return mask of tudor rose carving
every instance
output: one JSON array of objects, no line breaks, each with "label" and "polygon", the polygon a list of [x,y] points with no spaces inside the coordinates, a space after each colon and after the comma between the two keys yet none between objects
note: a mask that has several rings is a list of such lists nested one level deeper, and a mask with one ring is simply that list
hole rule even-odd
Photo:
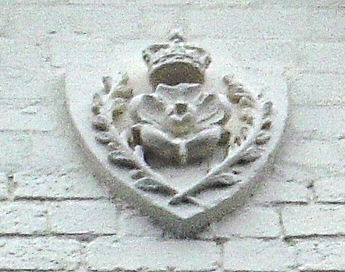
[{"label": "tudor rose carving", "polygon": [[[138,190],[165,196],[169,205],[195,205],[206,208],[204,203],[197,197],[201,192],[216,189],[227,189],[250,177],[251,166],[261,155],[270,139],[272,103],[265,100],[263,94],[256,95],[236,80],[232,74],[224,76],[225,91],[203,89],[205,71],[212,61],[207,52],[200,48],[187,45],[181,35],[175,31],[170,38],[170,43],[152,45],[142,52],[149,69],[149,79],[153,89],[147,93],[136,95],[129,86],[127,73],[121,74],[120,79],[115,82],[109,77],[103,77],[104,90],[93,97],[92,110],[94,114],[93,126],[96,131],[95,139],[109,150],[108,157],[111,162],[118,167],[130,170],[130,179]],[[172,185],[160,169],[172,166],[182,169],[194,167],[204,163],[208,164],[208,168],[204,176],[196,182],[182,188]]]}]

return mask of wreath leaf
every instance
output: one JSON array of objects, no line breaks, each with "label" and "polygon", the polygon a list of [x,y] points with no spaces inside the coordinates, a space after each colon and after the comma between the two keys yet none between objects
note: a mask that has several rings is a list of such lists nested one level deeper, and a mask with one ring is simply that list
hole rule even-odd
[{"label": "wreath leaf", "polygon": [[137,168],[137,165],[135,161],[131,159],[120,151],[116,151],[118,150],[109,152],[108,157],[109,160],[113,163],[121,167],[130,168],[128,169],[133,169]]},{"label": "wreath leaf", "polygon": [[256,144],[258,145],[262,145],[267,143],[270,140],[271,136],[265,133],[261,132],[258,136],[256,140]]},{"label": "wreath leaf", "polygon": [[253,162],[258,159],[261,155],[261,153],[259,149],[252,146],[253,147],[248,148],[246,152],[242,155],[241,159],[239,160],[237,164],[245,164]]},{"label": "wreath leaf", "polygon": [[145,191],[154,192],[158,192],[167,195],[171,195],[177,192],[169,187],[163,184],[152,179],[146,177],[141,179],[136,182],[135,187],[141,190]]},{"label": "wreath leaf", "polygon": [[108,132],[101,132],[97,133],[95,137],[96,141],[97,141],[102,144],[109,144],[113,139],[112,135]]},{"label": "wreath leaf", "polygon": [[106,117],[101,115],[98,115],[94,117],[92,123],[93,127],[98,130],[105,131],[109,130],[110,124],[110,123]]}]

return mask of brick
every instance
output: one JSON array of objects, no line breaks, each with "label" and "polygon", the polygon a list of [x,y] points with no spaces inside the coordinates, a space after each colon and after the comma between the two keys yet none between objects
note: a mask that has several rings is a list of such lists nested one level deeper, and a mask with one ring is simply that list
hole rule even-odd
[{"label": "brick", "polygon": [[[17,32],[19,35],[19,40],[10,39],[0,37],[0,66],[5,67],[16,67],[30,69],[30,71],[39,71],[42,73],[42,69],[47,69],[48,52],[44,46],[38,43],[33,43],[32,39],[25,39]],[[11,21],[10,25],[15,22],[11,16]],[[6,36],[11,31],[7,31]],[[8,29],[12,29],[11,25]],[[26,26],[30,28],[29,24]]]},{"label": "brick", "polygon": [[[200,6],[205,7],[210,7],[222,5],[226,4],[222,1],[215,1],[211,2],[207,0],[197,0],[193,1],[179,0],[174,1],[164,0],[139,0],[141,1],[136,0],[128,2],[129,1],[123,0],[114,2],[113,0],[70,0],[69,3],[74,4],[85,4],[115,6],[120,6],[134,4],[132,5],[141,6],[153,5],[156,6],[174,6],[179,7],[183,6],[190,7],[202,5]],[[242,3],[252,2],[252,0],[242,1],[244,0],[230,0],[225,3],[230,6],[240,6],[244,4]]]},{"label": "brick", "polygon": [[342,87],[345,85],[345,79],[344,75],[340,74],[322,73],[324,74],[300,74],[290,81],[290,86],[289,91],[291,104],[302,105],[337,106],[343,106],[345,102],[345,94]]},{"label": "brick", "polygon": [[119,211],[119,220],[118,224],[119,224],[118,236],[129,236],[150,237],[161,237],[162,233],[162,229],[156,225],[146,216],[140,215],[138,211],[133,210],[129,208]]},{"label": "brick", "polygon": [[296,8],[300,7],[317,8],[334,8],[341,7],[342,5],[342,1],[340,0],[321,0],[309,1],[287,0],[255,0],[251,6],[255,7],[274,8]]},{"label": "brick", "polygon": [[287,236],[289,237],[293,236],[293,237],[313,235],[341,235],[345,234],[345,211],[343,206],[331,205],[312,205],[308,206],[297,206],[285,207],[282,211],[282,219],[284,228]]},{"label": "brick", "polygon": [[150,271],[161,271],[172,267],[176,271],[207,271],[217,269],[217,262],[220,256],[220,251],[214,242],[190,240],[168,240],[138,239],[133,239],[119,240],[113,237],[101,237],[90,243],[87,249],[87,255],[86,259],[90,270],[102,270],[106,271],[113,270],[135,270],[146,269]]},{"label": "brick", "polygon": [[45,205],[36,203],[28,202],[13,202],[7,203],[8,202],[0,204],[0,234],[36,234],[45,233],[47,230],[47,210]]},{"label": "brick", "polygon": [[321,179],[314,182],[314,189],[316,196],[317,201],[322,202],[333,202],[337,203],[338,202],[344,203],[345,201],[345,181],[343,177],[326,177],[328,178]]},{"label": "brick", "polygon": [[85,154],[80,147],[78,139],[74,132],[73,128],[70,123],[65,123],[66,119],[61,117],[60,111],[57,118],[61,119],[58,127],[56,131],[49,133],[37,133],[32,139],[32,154],[31,159],[28,163],[33,169],[37,169],[38,166],[41,169],[47,168],[49,172],[53,169],[65,168],[69,168],[69,165],[79,165],[83,161],[85,161]]},{"label": "brick", "polygon": [[71,1],[61,0],[6,0],[2,2],[1,1],[0,5],[9,5],[7,6],[14,5],[46,5],[63,4],[67,4]]},{"label": "brick", "polygon": [[[43,37],[55,36],[55,33],[62,34],[89,35],[93,37],[99,37],[117,40],[121,37],[130,38],[130,39],[151,36],[149,37],[165,36],[168,31],[176,24],[178,12],[171,8],[161,8],[151,5],[143,6],[129,5],[125,4],[118,8],[110,6],[104,6],[84,5],[76,7],[72,5],[62,5],[46,7],[42,7],[38,10],[36,6],[18,6],[11,14],[12,22],[11,27],[7,34],[11,39],[30,39],[36,41],[41,41]],[[162,18],[164,18],[164,24],[156,24]],[[83,14],[82,17],[77,15]]]},{"label": "brick", "polygon": [[54,117],[52,106],[44,103],[38,100],[27,100],[23,101],[13,100],[1,100],[0,121],[0,130],[7,131],[14,131],[18,130],[29,131],[41,131],[45,132],[54,130],[56,125],[56,121]]},{"label": "brick", "polygon": [[325,72],[344,73],[345,69],[344,63],[343,61],[345,57],[345,43],[339,42],[322,42],[316,43],[311,42],[307,42],[300,46],[299,50],[295,51],[298,56],[298,60],[297,64],[298,68],[304,70],[315,73],[320,72]]},{"label": "brick", "polygon": [[69,35],[54,35],[49,42],[49,46],[52,52],[51,60],[51,64],[55,67],[74,67],[70,65],[76,64],[77,68],[82,64],[89,68],[91,64],[98,69],[101,67],[106,71],[106,67],[108,64],[107,60],[112,58],[116,59],[118,57],[113,54],[114,47],[117,46],[109,40],[102,38],[95,38],[85,35],[81,36]]},{"label": "brick", "polygon": [[[116,52],[122,51],[129,54],[135,53],[138,57],[138,63],[142,63],[142,69],[146,69],[141,57],[140,52],[153,42],[147,37],[144,39],[136,39],[133,41],[126,42],[119,38],[116,43],[104,38],[95,38],[91,36],[59,35],[55,35],[49,42],[49,47],[51,51],[51,64],[56,67],[67,67],[80,70],[81,65],[86,67],[82,69],[96,69],[100,73],[104,73],[109,70],[108,59],[118,60],[120,57],[125,60],[125,56],[119,56]],[[272,40],[265,41],[249,40],[213,39],[212,40],[199,37],[192,37],[186,33],[187,39],[192,44],[200,44],[205,48],[212,52],[212,57],[215,62],[223,56],[218,52],[229,52],[234,58],[238,62],[244,66],[261,65],[265,62],[270,61],[264,69],[277,69],[278,66],[285,66],[294,61],[296,44],[290,41]],[[165,41],[166,34],[160,39]]]},{"label": "brick", "polygon": [[296,202],[297,203],[305,203],[309,201],[310,197],[309,192],[306,185],[296,182],[290,180],[288,181],[275,181],[270,180],[262,184],[258,190],[254,194],[253,198],[252,198],[255,203],[266,204],[292,203]]},{"label": "brick", "polygon": [[[270,39],[274,38],[279,39],[314,39],[330,39],[337,38],[341,39],[345,36],[342,32],[342,25],[345,19],[341,11],[333,10],[293,9],[232,9],[220,7],[213,9],[186,9],[184,14],[187,30],[195,35],[200,35],[210,37],[220,37],[230,39]],[[231,17],[231,23],[228,22]]]},{"label": "brick", "polygon": [[0,10],[0,37],[6,35],[6,30],[8,25],[10,21],[9,15],[10,7],[8,6],[2,6]]},{"label": "brick", "polygon": [[48,70],[42,71],[33,71],[29,69],[17,67],[0,67],[0,99],[6,98],[9,99],[13,98],[39,100],[39,99],[52,97],[54,93],[53,87],[55,86],[57,81],[63,79],[61,73],[53,72]]},{"label": "brick", "polygon": [[83,167],[77,164],[69,164],[61,167],[52,167],[44,169],[36,169],[28,171],[20,172],[14,174],[14,181],[16,184],[16,189],[14,193],[16,198],[55,198],[59,199],[72,198],[99,198],[106,197],[106,195],[96,179]]},{"label": "brick", "polygon": [[330,142],[318,140],[307,140],[299,139],[295,138],[295,135],[290,135],[288,130],[282,141],[283,142],[280,150],[277,156],[277,161],[279,161],[291,164],[297,164],[301,166],[312,167],[319,167],[318,171],[322,171],[322,168],[328,169],[328,171],[342,171],[343,167],[343,159],[345,155],[344,142],[342,141],[334,141]]},{"label": "brick", "polygon": [[279,240],[269,240],[269,241],[250,239],[245,240],[231,241],[224,244],[224,258],[223,263],[225,271],[289,271],[295,264],[294,249]]},{"label": "brick", "polygon": [[191,38],[191,43],[197,43],[212,53],[213,61],[216,62],[222,59],[223,51],[232,56],[238,65],[245,67],[249,66],[251,67],[258,66],[263,67],[266,71],[271,69],[276,71],[282,67],[288,66],[295,63],[295,59],[296,43],[285,40],[269,40],[247,39],[230,39],[233,37],[227,37],[210,39],[208,35],[197,38]]},{"label": "brick", "polygon": [[54,238],[47,238],[44,237],[40,238],[0,238],[0,269],[17,270],[61,270],[68,271],[76,269],[80,262],[80,252],[81,246],[77,241],[73,240]]},{"label": "brick", "polygon": [[256,191],[253,195],[252,200],[254,203],[261,204],[268,204],[291,203],[297,202],[298,203],[305,203],[309,201],[311,197],[307,186],[311,184],[314,179],[318,177],[316,173],[308,171],[305,167],[300,167],[281,163],[279,159],[275,161],[273,172],[269,173],[264,177],[262,182]]},{"label": "brick", "polygon": [[[342,7],[342,0],[328,0],[306,1],[301,2],[296,0],[232,0],[224,1],[220,0],[216,1],[200,0],[191,1],[181,0],[177,0],[172,2],[168,0],[133,0],[130,2],[124,0],[115,2],[112,0],[69,0],[69,4],[76,4],[80,5],[84,4],[91,5],[104,5],[121,6],[125,4],[130,5],[128,4],[142,5],[144,6],[150,4],[166,6],[174,6],[181,7],[181,6],[189,8],[192,7],[198,7],[207,8],[222,7],[226,8],[235,7],[239,7],[246,8],[250,7],[259,8],[291,8],[306,7],[317,8],[324,7],[322,8]],[[53,0],[30,0],[30,2],[44,2],[53,2]],[[16,0],[16,2],[21,2],[25,0]]]},{"label": "brick", "polygon": [[8,183],[7,176],[3,173],[0,172],[0,200],[3,200],[7,198],[8,194]]},{"label": "brick", "polygon": [[323,239],[301,240],[296,241],[297,257],[298,267],[300,271],[342,271],[345,266],[345,260],[344,256],[345,248],[345,243],[344,239],[340,238],[336,238],[334,239]]},{"label": "brick", "polygon": [[[280,160],[280,157],[277,157],[274,164],[274,169],[272,174],[268,174],[267,181],[271,181],[271,180],[284,182],[289,183],[296,183],[307,186],[312,182],[317,179],[321,177],[324,173],[323,171],[314,171],[314,169],[309,168],[301,166],[297,164],[290,164]],[[289,136],[287,134],[287,139]],[[325,172],[328,173],[330,172]]]},{"label": "brick", "polygon": [[292,106],[291,111],[290,118],[288,122],[288,128],[294,133],[296,137],[326,140],[335,140],[345,133],[345,124],[343,120],[345,114],[345,110],[344,108],[332,106],[332,107],[304,106]]},{"label": "brick", "polygon": [[76,234],[82,234],[86,233],[97,234],[115,234],[118,228],[117,219],[117,213],[115,205],[114,205],[108,201],[64,201],[62,202],[54,203],[49,208],[49,214],[51,230],[53,233]]},{"label": "brick", "polygon": [[[321,40],[338,41],[342,40],[344,37],[344,33],[339,33],[344,31],[345,18],[344,14],[345,14],[343,10],[339,8],[332,9],[326,8],[328,9],[319,9],[318,7],[315,9],[307,9],[307,21],[304,30],[306,34],[305,38],[306,40],[315,41]],[[332,29],[332,31],[329,30]]]},{"label": "brick", "polygon": [[[0,171],[8,173],[14,172],[19,170],[23,168],[26,164],[30,163],[32,154],[32,140],[31,136],[25,133],[17,132],[6,133],[2,132],[0,134],[0,144],[1,148],[0,157]],[[9,144],[14,143],[16,144]]]},{"label": "brick", "polygon": [[[42,78],[38,77],[35,73],[25,69],[21,68],[4,67],[0,67],[0,92],[1,98],[9,98],[14,96],[23,98],[32,96],[32,94],[37,92],[42,92],[44,85]],[[27,91],[29,88],[30,92]]]},{"label": "brick", "polygon": [[234,236],[247,237],[266,237],[271,238],[276,237],[280,235],[280,229],[279,216],[277,212],[274,208],[258,207],[246,207],[248,208],[238,210],[235,214],[232,214],[228,216],[219,223],[215,224],[215,237],[230,237]]},{"label": "brick", "polygon": [[[42,169],[47,169],[48,173],[53,170],[59,172],[59,169],[63,169],[70,165],[80,165],[81,161],[85,161],[85,155],[80,147],[76,136],[70,123],[66,123],[59,119],[59,125],[56,131],[52,132],[28,131],[0,131],[0,143],[1,147],[0,158],[0,171],[7,173],[18,173],[34,171],[41,172]],[[88,185],[98,193],[100,189],[96,189],[92,185]],[[90,178],[82,177],[87,184]],[[57,119],[61,118],[61,113],[58,113]],[[69,194],[68,189],[65,194]],[[87,188],[82,189],[87,191]]]}]

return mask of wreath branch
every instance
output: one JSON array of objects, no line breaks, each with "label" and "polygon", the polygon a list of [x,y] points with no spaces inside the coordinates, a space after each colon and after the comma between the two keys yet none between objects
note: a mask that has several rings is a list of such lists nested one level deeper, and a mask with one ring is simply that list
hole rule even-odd
[{"label": "wreath branch", "polygon": [[[254,148],[253,146],[265,144],[270,138],[264,131],[270,128],[271,122],[270,117],[272,104],[271,102],[267,102],[260,106],[258,121],[254,127],[250,135],[244,143],[237,148],[234,155],[226,159],[221,163],[215,167],[196,185],[174,196],[169,202],[170,205],[178,205],[187,202],[192,198],[195,204],[195,199],[193,196],[207,189],[222,186],[226,187],[231,186],[237,183],[241,180],[239,176],[231,173],[227,173],[228,168],[240,163],[242,159],[246,163],[252,162],[259,158],[262,155],[258,152],[258,148]],[[252,96],[247,98],[247,99],[253,100]],[[229,84],[229,89],[234,86]],[[230,78],[225,78],[226,84],[228,79]],[[253,149],[254,153],[250,151]],[[248,95],[244,93],[243,95]]]},{"label": "wreath branch", "polygon": [[113,89],[112,86],[111,77],[104,77],[103,80],[104,90],[105,94],[103,95],[96,93],[93,98],[92,108],[95,118],[92,123],[95,130],[99,131],[95,137],[98,142],[108,146],[111,151],[108,153],[108,159],[113,163],[119,166],[133,170],[140,170],[141,174],[139,179],[139,175],[133,175],[132,178],[136,180],[135,187],[144,191],[159,192],[166,194],[175,194],[178,192],[163,182],[163,177],[153,171],[149,165],[144,160],[141,146],[136,146],[135,150],[132,150],[127,141],[126,134],[119,134],[119,133],[112,123],[113,114],[112,110],[116,109],[115,104],[117,98],[113,99],[112,96],[122,96],[122,101],[126,98],[130,98],[131,90],[128,88],[127,83],[128,78],[126,74],[122,74],[122,78],[117,83]]}]

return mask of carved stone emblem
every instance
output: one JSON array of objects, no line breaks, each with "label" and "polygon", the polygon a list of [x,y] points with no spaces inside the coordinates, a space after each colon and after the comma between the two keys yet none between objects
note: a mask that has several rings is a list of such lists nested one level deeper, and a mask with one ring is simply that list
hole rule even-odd
[{"label": "carved stone emblem", "polygon": [[[211,76],[207,77],[207,68],[212,66],[210,56],[204,49],[186,44],[179,32],[173,32],[168,43],[151,45],[143,51],[143,57],[148,69],[148,76],[143,76],[146,72],[134,72],[133,78],[124,72],[116,74],[114,78],[107,76],[103,77],[103,88],[92,95],[95,86],[82,84],[71,75],[67,80],[67,94],[72,119],[91,158],[90,163],[95,166],[104,182],[118,195],[128,200],[131,204],[150,216],[164,227],[179,235],[190,235],[205,227],[209,223],[242,204],[246,196],[263,177],[263,172],[267,169],[284,127],[287,111],[286,87],[279,75],[254,73],[252,77],[244,75],[251,73],[230,68],[231,60],[225,51],[217,50],[220,64],[213,69]],[[128,61],[132,57],[128,57],[127,62],[134,65],[135,61]]]}]

